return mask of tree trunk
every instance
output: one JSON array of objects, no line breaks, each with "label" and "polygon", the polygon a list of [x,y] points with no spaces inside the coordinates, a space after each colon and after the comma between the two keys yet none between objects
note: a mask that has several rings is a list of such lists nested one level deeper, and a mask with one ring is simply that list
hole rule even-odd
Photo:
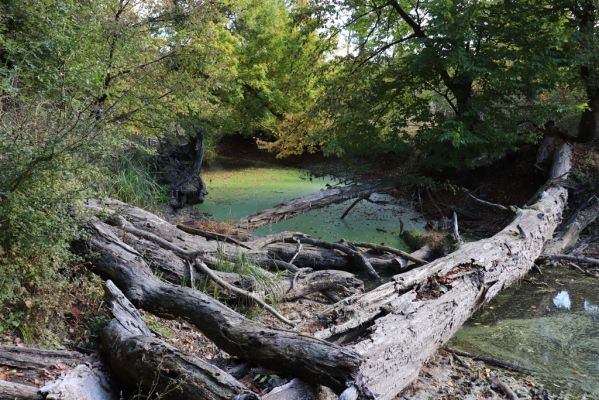
[{"label": "tree trunk", "polygon": [[234,225],[240,228],[253,230],[265,225],[272,224],[307,212],[313,209],[321,208],[328,205],[340,203],[355,198],[366,197],[375,192],[380,191],[384,191],[391,188],[391,185],[380,182],[375,184],[363,184],[340,188],[331,188],[285,203],[280,204],[247,217],[234,222]]},{"label": "tree trunk", "polygon": [[[464,245],[458,250],[425,266],[394,277],[393,281],[382,285],[370,292],[344,300],[332,313],[337,316],[336,324],[316,334],[316,336],[344,344],[362,356],[360,373],[354,384],[363,398],[392,399],[414,379],[425,361],[460,328],[463,323],[483,304],[491,299],[501,290],[524,276],[533,265],[535,260],[542,252],[545,242],[550,239],[561,218],[567,199],[567,190],[558,183],[551,183],[541,194],[535,204],[519,211],[513,222],[493,237]],[[562,182],[570,169],[571,157],[571,147],[565,144],[556,155],[549,182]]]},{"label": "tree trunk", "polygon": [[[337,292],[343,297],[355,293],[363,288],[363,282],[348,272],[335,270],[309,271],[300,271],[290,276],[278,276],[266,270],[256,267],[254,271],[267,281],[267,284],[250,275],[242,275],[238,273],[218,271],[220,261],[210,256],[203,256],[203,261],[215,269],[214,273],[220,278],[233,285],[259,295],[269,295],[280,301],[292,301],[319,292]],[[162,247],[158,244],[130,233],[125,234],[117,227],[110,227],[111,231],[116,235],[121,234],[126,243],[140,253],[155,272],[171,283],[188,286],[193,281],[204,280],[207,278],[186,260],[168,249]],[[229,301],[239,300],[239,295],[225,290],[222,293],[223,298]],[[195,239],[192,235],[191,239],[200,248],[205,241]],[[188,243],[188,248],[197,249]],[[237,254],[241,254],[242,249],[239,249]],[[194,277],[190,277],[190,273],[194,273]]]},{"label": "tree trunk", "polygon": [[94,270],[101,275],[114,281],[132,303],[139,307],[164,318],[174,318],[179,317],[193,324],[219,347],[230,354],[264,366],[329,386],[337,390],[344,388],[358,366],[359,360],[354,352],[328,342],[288,331],[273,329],[244,317],[202,292],[189,288],[177,286],[161,280],[154,276],[141,255],[134,249],[126,244],[113,233],[106,224],[96,221],[89,226],[90,236],[88,246],[81,250],[92,257]]},{"label": "tree trunk", "polygon": [[105,287],[107,301],[113,311],[114,318],[104,330],[102,336],[104,350],[111,369],[123,384],[135,391],[141,388],[148,394],[158,395],[165,399],[198,400],[258,400],[258,396],[252,393],[242,384],[230,375],[209,363],[191,355],[187,355],[159,339],[152,336],[139,313],[111,281],[107,281]]},{"label": "tree trunk", "polygon": [[0,380],[0,400],[42,400],[43,398],[39,392],[37,387],[11,382]]},{"label": "tree trunk", "polygon": [[78,352],[61,350],[51,350],[0,345],[0,365],[5,366],[13,367],[21,369],[38,369],[61,365],[66,366],[74,366],[85,362],[90,358]]},{"label": "tree trunk", "polygon": [[593,195],[585,204],[576,211],[564,226],[563,230],[560,230],[545,246],[544,255],[556,255],[569,252],[577,243],[583,230],[595,221],[599,216],[599,197]]}]

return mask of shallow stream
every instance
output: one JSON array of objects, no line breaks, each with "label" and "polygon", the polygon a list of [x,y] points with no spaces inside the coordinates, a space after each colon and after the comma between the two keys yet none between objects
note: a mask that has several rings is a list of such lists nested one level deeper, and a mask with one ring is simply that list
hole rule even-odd
[{"label": "shallow stream", "polygon": [[502,292],[488,305],[482,308],[474,317],[470,319],[451,341],[449,346],[463,351],[490,356],[502,360],[514,362],[531,370],[531,374],[553,393],[558,393],[560,399],[599,399],[599,280],[562,267],[551,267],[543,269],[543,276],[533,272],[528,275],[529,280],[513,286]]}]

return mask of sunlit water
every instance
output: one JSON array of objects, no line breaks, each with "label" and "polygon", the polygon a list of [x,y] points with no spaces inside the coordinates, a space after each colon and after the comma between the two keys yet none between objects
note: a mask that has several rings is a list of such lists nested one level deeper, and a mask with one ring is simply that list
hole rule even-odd
[{"label": "sunlit water", "polygon": [[[200,205],[199,209],[222,221],[231,221],[244,217],[286,201],[323,190],[329,185],[339,184],[333,177],[313,177],[303,170],[274,165],[253,163],[249,165],[224,165],[203,171],[203,174],[209,193],[204,203]],[[386,244],[394,247],[407,248],[399,236],[400,218],[406,229],[423,230],[425,221],[407,202],[402,202],[390,196],[382,194],[374,194],[371,199],[390,201],[386,204],[375,204],[363,201],[356,205],[342,221],[340,217],[354,200],[311,211],[293,218],[255,230],[255,235],[259,236],[287,230],[304,232],[316,238],[334,241],[342,239]]]},{"label": "sunlit water", "polygon": [[487,355],[500,359],[515,362],[533,371],[533,375],[551,391],[566,399],[599,399],[599,280],[557,267],[544,269],[544,275],[534,275],[535,280],[547,283],[548,287],[534,285],[524,282],[501,293],[470,320],[453,339],[450,346],[469,352]]}]

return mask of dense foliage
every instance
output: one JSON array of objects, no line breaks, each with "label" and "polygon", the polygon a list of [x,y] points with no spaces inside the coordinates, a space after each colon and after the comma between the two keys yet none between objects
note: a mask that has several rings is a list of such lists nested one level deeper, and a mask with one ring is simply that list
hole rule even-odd
[{"label": "dense foliage", "polygon": [[[523,144],[537,141],[552,125],[560,134],[584,140],[599,138],[598,0],[483,0],[433,0],[424,2],[407,0],[220,0],[207,2],[199,0],[5,0],[0,7],[0,311],[6,317],[0,325],[0,333],[12,328],[28,333],[27,323],[36,315],[51,316],[47,312],[66,290],[65,277],[73,274],[69,243],[79,235],[80,205],[87,197],[107,194],[148,207],[165,196],[150,168],[153,148],[145,145],[199,123],[206,129],[206,144],[213,147],[222,135],[234,133],[256,138],[259,145],[282,156],[318,151],[337,156],[391,154],[399,159],[414,154],[421,164],[436,168],[473,166],[497,158]],[[22,336],[44,335],[43,331]]]}]

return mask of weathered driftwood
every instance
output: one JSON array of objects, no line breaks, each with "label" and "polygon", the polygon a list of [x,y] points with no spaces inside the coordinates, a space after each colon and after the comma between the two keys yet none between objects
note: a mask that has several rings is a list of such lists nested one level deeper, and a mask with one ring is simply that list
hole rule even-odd
[{"label": "weathered driftwood", "polygon": [[0,380],[0,400],[39,400],[43,399],[37,387],[11,382]]},{"label": "weathered driftwood", "polygon": [[[269,296],[281,301],[292,301],[319,292],[334,292],[343,297],[361,291],[364,283],[349,272],[334,270],[310,271],[295,268],[293,275],[278,276],[257,267],[256,271],[264,279],[258,280],[253,276],[229,272],[218,271],[219,261],[212,257],[205,254],[202,258],[205,263],[212,267],[214,274],[230,284],[252,292],[256,295],[262,297]],[[191,280],[189,262],[168,249],[156,243],[130,233],[124,233],[117,227],[110,227],[114,234],[120,235],[127,243],[141,254],[154,271],[170,282],[177,284],[189,284]],[[222,293],[223,298],[229,301],[235,301],[240,298],[235,293],[225,290]],[[202,271],[195,271],[196,265],[192,265],[192,272],[197,272],[196,283],[203,276]]]},{"label": "weathered driftwood", "polygon": [[103,370],[102,365],[98,362],[91,364],[81,364],[70,370],[63,376],[56,380],[48,383],[39,390],[46,400],[119,400],[120,398],[118,387],[109,375]]},{"label": "weathered driftwood", "polygon": [[141,388],[147,393],[160,394],[160,398],[187,400],[203,399],[208,400],[257,400],[258,396],[251,392],[242,384],[226,372],[209,363],[198,358],[181,352],[158,338],[152,337],[140,314],[111,281],[107,281],[105,287],[107,302],[111,307],[114,318],[104,330],[102,336],[105,353],[114,375],[127,387],[135,391]]},{"label": "weathered driftwood", "polygon": [[364,184],[338,188],[331,188],[285,203],[280,204],[268,209],[239,220],[234,223],[238,227],[246,229],[256,229],[262,226],[278,222],[304,213],[314,209],[321,208],[328,205],[340,203],[355,198],[363,198],[378,191],[384,191],[390,188],[390,185],[383,183],[377,183],[373,184]]},{"label": "weathered driftwood", "polygon": [[0,345],[0,366],[5,366],[14,367],[22,369],[33,369],[46,368],[54,366],[74,366],[85,362],[89,357],[79,352],[62,350],[52,350]]},{"label": "weathered driftwood", "polygon": [[359,376],[354,384],[362,397],[373,397],[379,399],[392,399],[416,377],[422,365],[436,350],[451,337],[479,306],[493,298],[501,290],[524,276],[532,266],[559,223],[567,200],[567,190],[560,184],[569,172],[571,164],[571,147],[565,144],[556,155],[549,184],[533,205],[519,211],[512,223],[491,238],[465,244],[456,252],[432,262],[425,266],[394,277],[393,281],[382,285],[370,292],[349,298],[340,303],[335,311],[337,316],[336,324],[318,333],[316,337],[327,338],[342,343],[362,356]]},{"label": "weathered driftwood", "polygon": [[[306,235],[287,232],[253,240],[246,244],[254,250],[248,250],[231,243],[219,242],[184,232],[173,225],[152,213],[116,200],[92,200],[86,205],[89,209],[99,211],[112,212],[121,215],[136,227],[152,233],[188,251],[197,251],[207,261],[206,257],[221,258],[231,261],[235,261],[242,255],[256,265],[267,267],[279,265],[281,269],[287,269],[296,272],[298,268],[346,270],[360,270],[352,257],[338,252],[334,250],[316,246],[305,245],[300,253],[296,257],[293,265],[288,263],[296,254],[297,246],[296,239]],[[395,256],[386,254],[382,255],[376,255],[367,253],[363,255],[375,270],[397,267],[398,261]]]},{"label": "weathered driftwood", "polygon": [[549,241],[545,246],[544,255],[555,255],[569,252],[577,243],[583,230],[595,221],[599,216],[599,197],[594,195],[585,202],[572,216],[564,225],[564,228],[559,230],[556,234],[554,238]]},{"label": "weathered driftwood", "polygon": [[89,241],[82,251],[93,257],[93,267],[96,272],[111,280],[120,288],[130,301],[138,307],[165,318],[179,317],[193,324],[219,347],[230,354],[279,371],[287,373],[340,390],[351,380],[359,363],[359,357],[352,351],[328,342],[288,331],[270,328],[260,323],[248,319],[225,306],[213,298],[199,291],[165,282],[154,276],[141,254],[120,239],[103,222],[95,221],[89,225]]}]

